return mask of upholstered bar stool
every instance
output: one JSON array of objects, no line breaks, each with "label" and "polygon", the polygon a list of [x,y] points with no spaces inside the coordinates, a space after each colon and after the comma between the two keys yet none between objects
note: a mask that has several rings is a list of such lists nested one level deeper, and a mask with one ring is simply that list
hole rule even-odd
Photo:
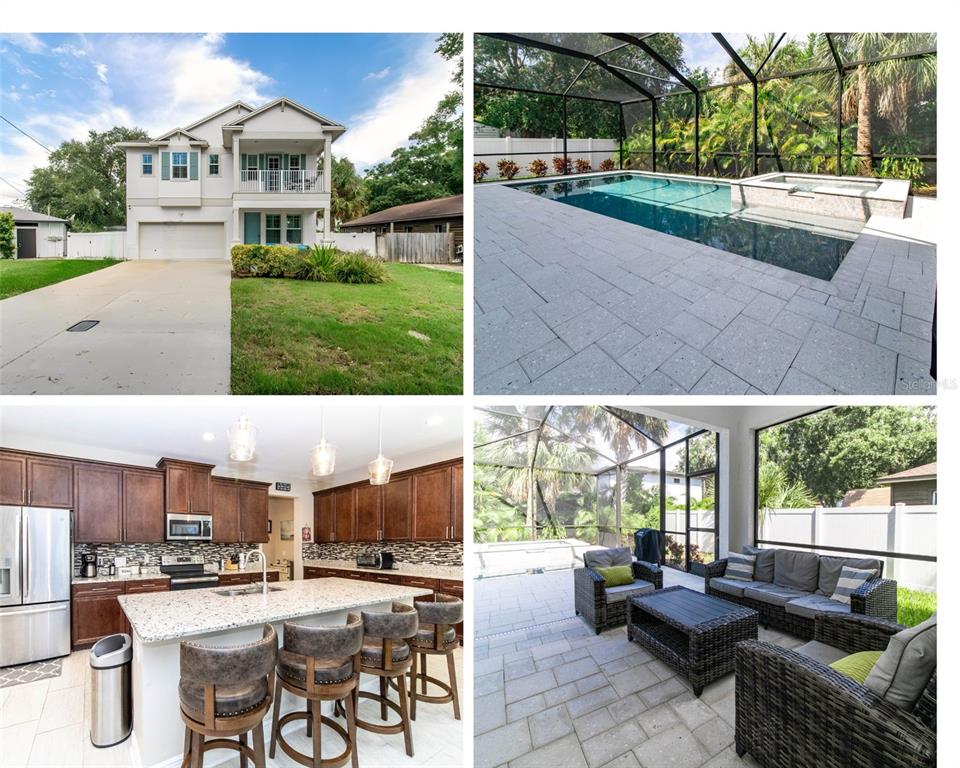
[{"label": "upholstered bar stool", "polygon": [[[180,672],[179,695],[182,718],[185,724],[184,758],[181,767],[201,768],[206,751],[223,748],[239,751],[241,768],[246,768],[248,758],[252,758],[256,768],[265,768],[265,757],[262,722],[269,709],[274,694],[274,671],[277,663],[278,645],[276,632],[271,625],[265,625],[261,640],[245,645],[230,647],[212,647],[186,642],[180,644]],[[247,744],[246,733],[253,731],[253,750]]]},{"label": "upholstered bar stool", "polygon": [[[363,644],[364,626],[360,617],[350,613],[344,626],[311,626],[290,622],[284,622],[284,642],[279,654],[277,677],[279,688],[274,706],[270,748],[270,757],[275,758],[278,742],[284,753],[302,765],[318,768],[335,768],[351,760],[353,768],[358,768],[356,736],[356,701],[354,695],[359,682],[360,652]],[[294,720],[306,720],[308,737],[313,739],[313,755],[306,755],[293,748],[283,736],[283,727]],[[335,731],[344,742],[345,748],[337,757],[321,759],[321,732],[323,724]],[[337,722],[321,714],[321,702],[344,703],[347,726],[346,730]],[[280,716],[284,690],[307,701],[306,711],[296,711]]]},{"label": "upholstered bar stool", "polygon": [[[415,720],[418,700],[434,704],[452,703],[455,720],[460,720],[459,697],[453,652],[458,646],[455,627],[463,618],[463,602],[460,598],[435,592],[432,596],[415,599],[415,607],[419,616],[419,628],[415,637],[410,640],[413,655],[410,673],[410,709],[411,719]],[[446,683],[427,674],[427,656],[446,656],[449,682]],[[428,682],[438,687],[445,693],[438,695],[427,695]],[[417,692],[417,681],[421,683],[421,692]]]},{"label": "upholstered bar stool", "polygon": [[[360,672],[380,677],[380,694],[358,690],[356,696],[380,702],[380,719],[386,722],[388,708],[400,716],[399,723],[383,724],[366,721],[357,716],[357,726],[368,731],[383,734],[403,733],[407,756],[413,756],[412,730],[404,678],[411,666],[411,649],[406,641],[416,636],[418,628],[418,614],[413,606],[394,603],[391,612],[362,612],[364,635]],[[399,703],[392,701],[387,694],[391,683],[398,692]]]}]

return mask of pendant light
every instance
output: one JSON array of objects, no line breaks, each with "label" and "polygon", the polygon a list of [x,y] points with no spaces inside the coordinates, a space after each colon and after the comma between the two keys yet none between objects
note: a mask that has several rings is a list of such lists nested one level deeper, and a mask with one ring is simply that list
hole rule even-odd
[{"label": "pendant light", "polygon": [[378,426],[378,454],[376,458],[369,463],[369,479],[371,485],[384,485],[389,483],[394,461],[383,456],[382,451],[382,408],[379,409]]},{"label": "pendant light", "polygon": [[325,439],[325,423],[324,410],[321,408],[321,440],[318,444],[314,446],[311,452],[311,460],[312,474],[317,477],[321,477],[333,474],[335,466],[336,450],[334,446],[328,443]]},{"label": "pendant light", "polygon": [[249,461],[253,459],[256,441],[257,430],[249,421],[246,416],[241,416],[239,420],[232,426],[229,432],[229,454],[232,461]]}]

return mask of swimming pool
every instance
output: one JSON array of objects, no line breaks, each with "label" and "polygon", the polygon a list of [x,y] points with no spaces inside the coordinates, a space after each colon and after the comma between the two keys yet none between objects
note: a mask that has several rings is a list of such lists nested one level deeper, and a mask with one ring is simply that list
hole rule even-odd
[{"label": "swimming pool", "polygon": [[527,182],[511,185],[519,190],[696,242],[824,280],[830,280],[853,243],[853,239],[834,237],[794,226],[784,220],[783,225],[751,219],[747,209],[732,205],[729,185],[721,182],[695,182],[666,177],[617,173],[559,182]]}]

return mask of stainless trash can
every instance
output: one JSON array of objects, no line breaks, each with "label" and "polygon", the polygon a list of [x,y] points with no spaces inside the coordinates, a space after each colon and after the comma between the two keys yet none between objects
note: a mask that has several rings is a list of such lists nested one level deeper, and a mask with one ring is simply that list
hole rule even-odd
[{"label": "stainless trash can", "polygon": [[99,640],[90,650],[90,662],[92,679],[91,742],[95,747],[110,747],[123,741],[131,734],[132,726],[131,683],[132,642],[129,634],[114,634]]}]

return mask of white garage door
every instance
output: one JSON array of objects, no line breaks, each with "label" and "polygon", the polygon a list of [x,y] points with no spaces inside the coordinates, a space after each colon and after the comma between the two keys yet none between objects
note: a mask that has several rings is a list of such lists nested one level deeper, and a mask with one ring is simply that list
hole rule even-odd
[{"label": "white garage door", "polygon": [[225,226],[221,223],[150,223],[139,225],[139,251],[141,259],[193,260],[206,259],[225,259]]}]

